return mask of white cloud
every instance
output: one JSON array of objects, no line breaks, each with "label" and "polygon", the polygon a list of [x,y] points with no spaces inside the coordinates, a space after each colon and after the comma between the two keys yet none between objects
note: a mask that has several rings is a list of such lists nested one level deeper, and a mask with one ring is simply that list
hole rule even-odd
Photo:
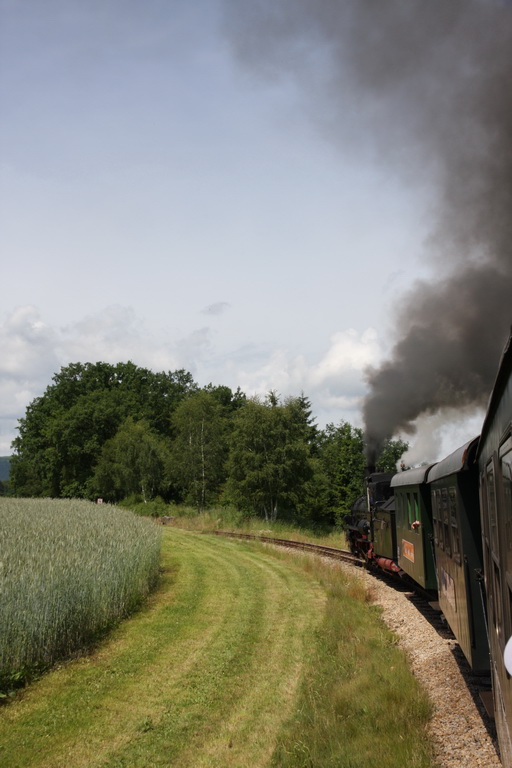
[{"label": "white cloud", "polygon": [[153,334],[147,330],[143,322],[131,308],[118,305],[113,305],[105,308],[102,312],[88,316],[81,320],[62,329],[59,338],[58,350],[60,359],[64,365],[71,361],[90,362],[102,361],[112,363],[130,360],[139,365],[157,370],[170,370],[178,367],[178,357],[171,345],[162,339],[156,340]]},{"label": "white cloud", "polygon": [[202,310],[202,314],[218,316],[222,314],[232,306],[227,302],[223,301],[221,302],[217,302],[209,305]]},{"label": "white cloud", "polygon": [[16,434],[17,420],[24,415],[26,407],[34,398],[43,394],[45,389],[51,382],[52,377],[61,367],[73,362],[92,362],[103,361],[113,363],[130,359],[137,364],[156,370],[171,370],[183,366],[179,356],[173,348],[163,340],[158,341],[145,328],[132,309],[118,306],[107,307],[102,313],[88,316],[77,322],[60,329],[51,327],[45,322],[37,308],[33,306],[23,306],[15,309],[0,326],[0,455],[10,454],[10,445]]},{"label": "white cloud", "polygon": [[8,317],[6,321],[0,327],[0,375],[3,380],[13,378],[26,381],[45,373],[56,359],[53,349],[56,341],[55,332],[41,320],[38,310],[32,306],[17,307]]},{"label": "white cloud", "polygon": [[216,349],[217,336],[206,326],[185,334],[150,331],[131,308],[115,305],[60,328],[51,328],[34,306],[19,307],[8,316],[0,328],[0,455],[9,453],[17,422],[33,398],[42,394],[60,368],[72,362],[108,362],[113,364],[128,360],[156,371],[186,368],[201,385],[211,382],[240,388],[248,394],[264,394],[270,390],[276,390],[283,396],[305,393],[311,400],[319,425],[344,418],[354,423],[359,423],[360,401],[365,392],[363,371],[368,364],[378,362],[380,354],[377,334],[371,328],[362,333],[351,330],[337,332],[331,336],[327,349],[317,362],[311,361],[301,354],[292,356],[287,349],[253,346],[221,354]]},{"label": "white cloud", "polygon": [[347,390],[347,385],[352,382],[357,390],[360,391],[360,383],[364,371],[368,365],[375,364],[379,357],[378,336],[374,329],[370,328],[361,333],[353,329],[337,332],[331,336],[329,349],[320,362],[313,370],[310,377],[312,385],[323,387],[327,384],[338,392]]},{"label": "white cloud", "polygon": [[0,326],[0,454],[4,455],[10,453],[10,444],[15,435],[15,428],[17,420],[23,413],[28,403],[36,396],[42,393],[52,374],[59,366],[55,348],[57,337],[54,330],[42,321],[37,309],[32,306],[23,306],[15,309]]},{"label": "white cloud", "polygon": [[377,333],[370,328],[361,333],[352,329],[337,332],[331,336],[328,349],[318,362],[311,362],[302,355],[291,357],[285,349],[271,351],[264,362],[255,368],[237,368],[236,372],[241,388],[249,394],[264,394],[271,390],[275,390],[282,395],[298,395],[302,391],[309,397],[320,426],[329,421],[337,422],[343,419],[360,424],[360,410],[361,401],[367,391],[364,379],[364,371],[369,364],[377,364],[381,357]]}]

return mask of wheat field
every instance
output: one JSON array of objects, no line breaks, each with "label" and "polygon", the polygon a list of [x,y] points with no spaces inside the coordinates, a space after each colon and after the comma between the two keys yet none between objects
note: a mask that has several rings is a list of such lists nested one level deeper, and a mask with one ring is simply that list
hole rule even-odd
[{"label": "wheat field", "polygon": [[139,605],[157,582],[160,552],[160,531],[153,522],[137,517],[132,513],[106,504],[98,505],[82,500],[22,499],[0,498],[0,675],[0,690],[4,691],[42,669],[84,648]]}]

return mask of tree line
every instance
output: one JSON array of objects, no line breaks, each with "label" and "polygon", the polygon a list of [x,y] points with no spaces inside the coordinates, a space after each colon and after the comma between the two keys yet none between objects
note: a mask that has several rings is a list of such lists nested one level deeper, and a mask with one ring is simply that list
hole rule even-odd
[{"label": "tree line", "polygon": [[[56,374],[42,396],[32,400],[19,424],[19,435],[14,441],[10,472],[10,492],[15,496],[99,498],[116,503],[130,496],[146,502],[160,497],[163,501],[189,504],[200,510],[216,504],[232,504],[245,513],[272,521],[279,517],[305,523],[332,524],[340,521],[356,497],[362,493],[365,469],[363,432],[344,421],[318,429],[313,418],[311,403],[304,394],[282,400],[275,391],[263,398],[246,396],[239,388],[234,393],[228,386],[199,386],[185,370],[156,373],[129,362],[115,365],[100,363],[73,363]],[[392,471],[407,445],[400,441],[388,441],[378,464],[385,470]]]}]

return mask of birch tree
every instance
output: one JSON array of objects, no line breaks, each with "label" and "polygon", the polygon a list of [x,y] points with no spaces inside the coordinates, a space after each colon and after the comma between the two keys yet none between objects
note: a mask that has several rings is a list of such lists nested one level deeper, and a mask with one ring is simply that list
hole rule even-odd
[{"label": "birch tree", "polygon": [[175,482],[182,490],[185,501],[194,505],[200,511],[217,499],[222,484],[226,475],[225,465],[228,451],[227,438],[230,423],[229,418],[230,411],[212,392],[200,391],[183,401],[172,416],[172,424],[175,434],[171,454],[171,474]]}]

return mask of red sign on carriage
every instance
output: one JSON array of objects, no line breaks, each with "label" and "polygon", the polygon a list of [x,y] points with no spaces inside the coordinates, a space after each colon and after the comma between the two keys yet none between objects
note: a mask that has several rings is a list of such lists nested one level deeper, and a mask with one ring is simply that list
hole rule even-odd
[{"label": "red sign on carriage", "polygon": [[411,562],[415,563],[414,544],[405,540],[402,540],[402,555]]}]

